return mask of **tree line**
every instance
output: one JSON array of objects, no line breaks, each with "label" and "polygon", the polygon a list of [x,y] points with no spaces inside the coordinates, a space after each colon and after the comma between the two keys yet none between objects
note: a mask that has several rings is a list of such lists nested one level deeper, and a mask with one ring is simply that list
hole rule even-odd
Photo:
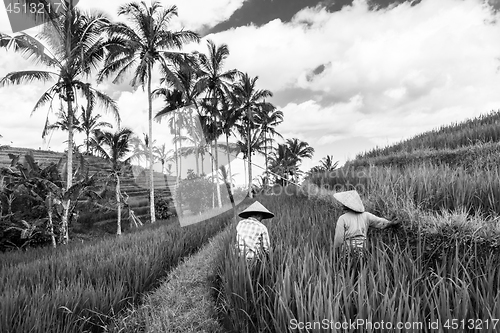
[{"label": "tree line", "polygon": [[[211,173],[219,174],[219,151],[224,152],[230,161],[230,155],[242,154],[248,172],[247,191],[251,198],[253,191],[252,157],[259,153],[265,157],[263,183],[268,186],[271,181],[283,185],[289,180],[299,180],[301,159],[313,157],[314,149],[306,142],[293,138],[275,146],[276,138],[283,136],[275,129],[284,119],[283,113],[267,100],[273,96],[272,91],[257,88],[258,78],[234,69],[225,69],[225,63],[230,54],[227,44],[216,45],[212,40],[207,40],[207,52],[183,52],[184,47],[189,43],[199,43],[201,39],[196,32],[188,30],[172,30],[170,22],[179,14],[176,6],[163,7],[157,0],[148,5],[144,2],[132,2],[119,7],[117,15],[127,18],[126,22],[114,22],[101,12],[84,13],[72,5],[72,1],[65,1],[60,16],[51,18],[34,37],[24,33],[14,35],[0,34],[0,47],[19,53],[43,68],[9,73],[0,79],[0,86],[23,84],[38,81],[50,84],[48,89],[40,96],[32,111],[59,106],[59,120],[53,124],[46,121],[42,136],[57,128],[68,132],[66,169],[64,183],[66,193],[74,186],[73,155],[75,150],[74,133],[78,131],[85,134],[85,153],[100,156],[109,161],[116,179],[117,202],[120,207],[120,168],[126,157],[147,160],[149,165],[150,203],[150,222],[155,223],[153,164],[155,160],[162,162],[162,171],[167,172],[165,166],[175,162],[178,181],[181,176],[182,156],[194,155],[196,162],[196,176],[206,175],[203,162],[207,154],[212,164]],[[116,101],[91,83],[93,78],[99,83],[109,79],[116,84],[131,76],[130,87],[147,89],[148,116],[149,130],[142,140],[134,136],[131,129],[121,127],[122,121]],[[164,144],[156,146],[153,133],[153,121],[161,122],[166,116],[170,131],[174,136],[174,151]],[[67,230],[72,196],[62,194],[62,228]],[[108,130],[112,125],[99,119],[101,115],[94,112],[99,108],[113,115],[117,126],[115,131]],[[155,98],[161,98],[164,103],[160,111],[154,114],[152,105]],[[153,73],[160,73],[159,86],[153,87]],[[219,177],[215,175],[216,189],[220,192]],[[228,141],[233,135],[239,139],[234,144]],[[232,180],[230,163],[228,179]],[[218,204],[221,204],[220,193],[217,193]]]}]

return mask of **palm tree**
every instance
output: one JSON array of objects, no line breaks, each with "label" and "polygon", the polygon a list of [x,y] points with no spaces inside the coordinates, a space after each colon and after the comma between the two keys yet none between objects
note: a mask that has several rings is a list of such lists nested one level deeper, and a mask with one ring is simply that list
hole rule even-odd
[{"label": "palm tree", "polygon": [[[222,133],[222,127],[219,120],[213,117],[213,112],[208,111],[208,115],[200,117],[201,125],[203,132],[203,134],[207,142],[209,142],[209,151],[207,150],[208,155],[209,153],[211,164],[211,171],[212,175],[211,179],[214,184],[214,188],[216,188],[216,191],[213,197],[213,206],[215,209],[215,197],[217,197],[217,202],[219,207],[222,207],[222,202],[220,188],[219,184],[221,179],[217,176],[219,171],[218,154],[218,149],[221,148],[219,144],[217,139]],[[204,104],[205,110],[211,110],[213,106]]]},{"label": "palm tree", "polygon": [[[189,126],[190,120],[189,116],[184,108],[180,110],[182,111],[174,113],[172,117],[169,120],[169,125],[170,133],[174,135],[175,152],[176,160],[178,159],[178,166],[177,173],[178,181],[182,180],[181,179],[182,173],[182,156],[185,156],[182,145],[182,140],[180,139],[182,136],[182,130]],[[177,149],[177,142],[179,145],[179,149]]]},{"label": "palm tree", "polygon": [[291,151],[287,144],[279,144],[276,150],[271,154],[270,159],[270,166],[271,172],[278,176],[275,181],[283,186],[286,185],[289,178],[289,176],[293,176],[299,172],[298,167],[298,158]]},{"label": "palm tree", "polygon": [[[170,88],[158,88],[152,93],[156,96],[163,96],[167,104],[161,111],[156,114],[155,118],[159,120],[163,116],[171,112],[182,108],[189,113],[191,117],[190,121],[185,122],[186,128],[195,148],[202,143],[203,139],[199,121],[196,121],[197,117],[193,116],[193,109],[195,109],[198,115],[201,116],[197,99],[201,93],[197,84],[198,72],[195,64],[187,63],[174,64],[173,68],[165,72],[165,77],[161,79],[161,83],[167,84]],[[193,149],[196,155],[197,171],[197,175],[199,175],[198,154],[198,149]],[[178,136],[176,140],[181,140]]]},{"label": "palm tree", "polygon": [[130,138],[132,134],[131,129],[123,128],[115,132],[95,130],[95,139],[92,139],[92,146],[101,157],[111,164],[112,169],[112,173],[116,180],[116,185],[115,190],[117,205],[117,235],[121,235],[122,232],[121,227],[121,205],[120,174],[122,165],[121,161],[126,154],[130,152]]},{"label": "palm tree", "polygon": [[332,155],[327,155],[327,156],[323,158],[320,162],[320,168],[324,171],[332,171],[336,169],[338,165],[339,161],[335,161],[334,163],[334,156]]},{"label": "palm tree", "polygon": [[[207,115],[211,116],[213,124],[216,125],[220,116],[219,107],[219,103],[224,102],[225,98],[230,92],[229,86],[234,80],[238,74],[238,71],[234,69],[225,71],[224,66],[226,60],[229,55],[229,49],[226,44],[222,44],[218,47],[212,40],[207,40],[208,51],[208,55],[202,53],[198,54],[198,61],[200,66],[199,79],[197,83],[198,91],[205,91],[206,95],[204,103]],[[215,145],[215,167],[217,174],[219,169],[218,156],[218,146],[217,139],[219,134],[217,130],[212,132]],[[219,207],[223,206],[222,205],[220,193],[219,177],[216,177]]]},{"label": "palm tree", "polygon": [[[232,172],[230,155],[230,151],[229,136],[234,135],[233,131],[236,127],[238,123],[241,119],[241,110],[237,108],[237,103],[235,103],[235,95],[231,93],[229,97],[231,100],[230,102],[224,103],[224,108],[221,113],[222,132],[225,134],[226,140],[226,144],[225,148],[227,155],[228,166],[229,172],[229,179],[232,179]],[[234,187],[232,181],[230,188],[233,193]]]},{"label": "palm tree", "polygon": [[[51,124],[47,123],[43,131],[42,138],[45,137],[45,134],[52,130],[59,129],[63,131],[68,131],[69,129],[69,122],[68,113],[63,109],[61,109],[57,115],[58,119],[55,123]],[[76,116],[74,111],[70,113],[73,115],[72,123],[72,127],[74,131],[81,132],[82,130],[79,120]]]},{"label": "palm tree", "polygon": [[[139,138],[135,136],[131,138],[130,139],[130,145],[131,143],[133,147],[132,150],[132,154],[130,158],[130,160],[135,160],[140,163],[144,160],[148,161],[149,145],[149,140],[148,135],[143,133],[144,137],[144,141]],[[153,144],[154,146],[154,141]]]},{"label": "palm tree", "polygon": [[[234,86],[234,93],[239,102],[239,106],[244,113],[244,122],[246,123],[247,137],[252,137],[251,132],[252,129],[255,125],[253,116],[257,114],[257,110],[265,105],[263,101],[265,98],[273,96],[270,90],[256,90],[256,82],[259,77],[250,78],[246,72]],[[248,155],[248,171],[249,177],[248,192],[250,197],[253,197],[252,190],[252,185],[251,150],[250,141],[248,141],[248,151],[250,152]]]},{"label": "palm tree", "polygon": [[82,105],[82,112],[79,118],[79,124],[82,132],[84,132],[86,137],[85,141],[86,147],[86,154],[88,155],[90,152],[90,134],[96,130],[103,127],[112,128],[111,124],[107,122],[100,122],[101,115],[99,114],[93,116],[93,108],[84,108]]},{"label": "palm tree", "polygon": [[[297,166],[299,165],[303,158],[312,158],[314,151],[315,151],[313,147],[309,146],[309,144],[296,138],[291,138],[293,139],[287,139],[286,143],[291,153],[297,160]],[[295,181],[297,181],[298,174],[296,171],[295,176],[296,174]]]},{"label": "palm tree", "polygon": [[299,162],[304,158],[312,158],[313,155],[315,150],[308,143],[304,141],[302,141],[296,138],[291,138],[293,139],[287,139],[287,141],[286,142],[289,148],[293,155],[297,157]]},{"label": "palm tree", "polygon": [[[68,147],[67,158],[66,191],[71,188],[73,181],[73,118],[74,104],[77,103],[76,94],[79,93],[84,96],[87,102],[87,108],[93,108],[96,102],[100,102],[106,109],[110,109],[119,122],[118,110],[115,102],[107,95],[91,87],[89,83],[83,82],[82,78],[89,76],[93,70],[97,68],[104,57],[105,51],[105,40],[102,36],[103,30],[109,25],[109,21],[101,14],[84,15],[76,8],[72,8],[72,1],[62,3],[63,9],[59,17],[51,19],[50,23],[44,25],[40,33],[35,38],[23,33],[12,37],[5,34],[0,34],[0,46],[19,52],[36,63],[48,67],[48,70],[29,70],[9,73],[0,80],[0,85],[28,83],[35,81],[47,82],[52,81],[56,82],[43,94],[35,105],[32,113],[53,100],[57,96],[66,103],[66,111],[68,115]],[[63,241],[66,244],[68,240],[67,227],[70,204],[69,198],[64,204],[64,212],[62,220],[62,227],[65,233]]]},{"label": "palm tree", "polygon": [[334,162],[333,155],[328,155],[320,161],[320,165],[315,166],[308,171],[307,174],[308,177],[312,176],[315,174],[319,173],[323,173],[333,171],[338,167],[339,161]]},{"label": "palm tree", "polygon": [[312,176],[313,174],[334,171],[337,167],[339,163],[339,161],[334,162],[334,158],[333,155],[328,155],[320,161],[320,165],[315,166],[308,171],[307,174],[308,176]]},{"label": "palm tree", "polygon": [[165,167],[165,163],[172,161],[174,158],[173,153],[174,153],[172,149],[171,149],[167,151],[165,143],[160,146],[154,146],[153,149],[155,155],[157,159],[161,162],[162,166],[162,172],[164,175],[166,170]]},{"label": "palm tree", "polygon": [[[161,120],[162,117],[169,114],[174,111],[178,111],[177,121],[175,115],[170,121],[171,132],[176,134],[174,143],[176,144],[185,141],[192,141],[194,150],[190,148],[196,155],[196,165],[197,175],[199,175],[198,150],[196,147],[203,145],[203,135],[199,119],[200,113],[197,98],[201,93],[197,87],[196,82],[197,76],[196,69],[185,63],[174,66],[174,69],[168,73],[161,81],[168,84],[171,88],[158,88],[153,93],[155,97],[163,96],[166,106],[156,114],[155,119]],[[187,136],[180,136],[177,128],[176,123],[187,130]],[[196,109],[197,116],[192,113]]]},{"label": "palm tree", "polygon": [[[76,114],[77,113],[73,112],[73,130],[76,130],[78,132],[84,132],[86,137],[85,142],[87,156],[90,152],[90,134],[95,130],[100,127],[107,127],[111,128],[113,126],[107,122],[100,122],[98,121],[101,116],[99,114],[94,117],[92,114],[92,110],[81,106],[82,112],[77,119]],[[58,115],[58,121],[52,124],[48,124],[47,122],[43,131],[42,138],[46,136],[49,130],[59,129],[64,131],[68,131],[69,125],[68,127],[69,122],[68,115],[63,108]]]},{"label": "palm tree", "polygon": [[158,88],[153,91],[153,97],[163,97],[165,104],[162,110],[161,110],[155,115],[155,119],[160,123],[163,118],[168,115],[173,114],[169,121],[169,125],[170,133],[174,135],[175,155],[175,159],[177,176],[177,182],[179,182],[180,173],[179,172],[179,163],[178,156],[177,141],[175,141],[177,134],[175,111],[178,110],[184,106],[182,91],[176,89]]},{"label": "palm tree", "polygon": [[[237,127],[241,140],[237,140],[236,146],[239,152],[243,153],[243,159],[247,161],[251,159],[250,155],[254,155],[257,153],[263,156],[267,150],[271,141],[271,139],[264,137],[263,132],[259,129],[255,130],[252,134],[249,141],[248,132],[245,126],[240,126]],[[247,180],[251,180],[250,176]]]},{"label": "palm tree", "polygon": [[[105,65],[99,76],[100,81],[116,72],[118,72],[113,82],[117,83],[124,77],[126,73],[135,67],[133,78],[130,84],[134,87],[140,85],[144,88],[147,84],[149,129],[149,138],[153,139],[152,126],[153,113],[152,108],[152,101],[153,97],[151,88],[153,68],[155,64],[159,63],[163,72],[169,72],[169,63],[180,63],[187,60],[184,54],[176,51],[180,51],[187,42],[199,42],[199,34],[188,30],[174,31],[168,30],[172,18],[178,15],[177,7],[173,6],[163,9],[159,1],[153,1],[149,7],[143,0],[141,3],[133,2],[119,7],[118,14],[127,16],[134,26],[129,26],[123,23],[117,23],[112,25],[107,29],[112,43],[116,46],[106,59]],[[153,153],[152,144],[149,149],[150,189],[150,213],[152,224],[156,221],[154,209],[154,186]]]},{"label": "palm tree", "polygon": [[[261,127],[266,139],[268,132],[272,138],[276,135],[282,138],[282,135],[275,130],[275,127],[283,122],[283,112],[275,109],[277,108],[270,103],[264,103],[258,110],[257,114],[255,116],[256,121]],[[265,171],[264,186],[266,186],[268,182],[268,159],[267,148],[265,154]],[[272,147],[272,140],[271,142],[271,149]]]}]

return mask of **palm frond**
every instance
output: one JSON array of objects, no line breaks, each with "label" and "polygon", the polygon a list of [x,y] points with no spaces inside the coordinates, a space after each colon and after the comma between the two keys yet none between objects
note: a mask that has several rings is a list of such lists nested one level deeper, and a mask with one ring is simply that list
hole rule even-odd
[{"label": "palm frond", "polygon": [[30,116],[32,116],[34,112],[40,108],[48,102],[53,100],[53,94],[52,96],[53,91],[56,86],[53,86],[50,88],[45,92],[44,92],[35,105],[32,111]]},{"label": "palm frond", "polygon": [[51,72],[43,71],[29,70],[31,71],[21,71],[9,73],[3,78],[0,81],[0,86],[4,86],[8,84],[15,84],[30,83],[34,81],[41,81],[46,82],[57,77],[57,74]]},{"label": "palm frond", "polygon": [[21,33],[13,37],[5,34],[0,34],[0,45],[7,48],[20,53],[28,59],[34,59],[38,63],[51,67],[57,66],[59,63],[57,60],[46,53],[46,49],[44,45],[34,38],[30,36],[25,33]]}]

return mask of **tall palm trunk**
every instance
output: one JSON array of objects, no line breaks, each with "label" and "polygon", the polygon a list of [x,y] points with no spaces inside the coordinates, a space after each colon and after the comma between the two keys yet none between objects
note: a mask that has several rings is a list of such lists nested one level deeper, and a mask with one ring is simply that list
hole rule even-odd
[{"label": "tall palm trunk", "polygon": [[198,147],[196,143],[195,145],[195,153],[196,169],[196,175],[199,176],[200,176],[199,167],[199,156]]},{"label": "tall palm trunk", "polygon": [[[195,129],[192,134],[193,138],[193,143],[195,151],[195,155],[196,171],[196,175],[198,176],[200,175],[199,170],[199,147],[197,134]],[[192,127],[196,129],[196,123],[194,120],[193,123]]]},{"label": "tall palm trunk", "polygon": [[268,182],[269,175],[268,172],[268,163],[267,144],[267,126],[264,131],[264,141],[265,159],[265,179],[264,186],[266,189]]},{"label": "tall palm trunk", "polygon": [[252,178],[251,157],[251,139],[250,134],[251,136],[251,131],[250,108],[247,108],[248,127],[247,132],[247,148],[248,168],[248,194],[250,198],[253,198],[252,187]]},{"label": "tall palm trunk", "polygon": [[176,179],[176,185],[175,190],[177,193],[176,198],[178,201],[178,207],[179,211],[176,213],[180,216],[182,216],[182,200],[180,196],[180,192],[179,188],[180,184],[180,170],[179,159],[180,161],[178,146],[178,137],[177,124],[176,115],[174,111],[173,118],[174,138],[175,152],[176,174],[177,172]]},{"label": "tall palm trunk", "polygon": [[[52,192],[49,191],[47,201],[48,199],[48,222],[49,230],[51,237],[52,248],[56,248],[56,242],[54,230],[53,219],[53,201]],[[1,210],[0,213],[1,215]]]},{"label": "tall palm trunk", "polygon": [[246,162],[244,157],[243,159],[244,163],[243,162],[244,168],[244,185],[246,188],[248,184],[247,183],[247,169],[246,171],[247,167],[247,160]]},{"label": "tall palm trunk", "polygon": [[230,157],[229,148],[229,144],[228,137],[229,137],[226,133],[226,145],[228,162],[229,176],[229,180],[230,184],[231,194],[235,193],[234,192],[234,185],[232,181],[232,173]]},{"label": "tall palm trunk", "polygon": [[[214,154],[213,147],[212,143],[210,143],[211,161],[211,172],[212,176],[211,179],[212,183],[212,187],[216,186],[215,185],[214,172]],[[212,208],[215,208],[215,193],[216,192],[212,191]]]},{"label": "tall palm trunk", "polygon": [[[68,117],[68,138],[67,173],[66,189],[67,191],[71,188],[73,179],[73,115],[72,104],[73,92],[71,87],[68,87],[66,95],[67,99]],[[63,244],[67,244],[69,240],[69,228],[68,224],[69,218],[69,213],[71,202],[69,198],[63,202],[64,213],[63,214],[61,223],[62,241]]]},{"label": "tall palm trunk", "polygon": [[[73,159],[73,114],[72,103],[73,93],[71,85],[70,83],[66,88],[66,93],[68,112],[68,145],[67,168],[67,176],[66,189],[69,190],[72,185],[73,175],[72,171]],[[66,55],[70,64],[71,62],[71,49],[72,41],[71,39],[72,35],[71,31],[72,25],[72,14],[73,0],[69,0],[66,16]],[[68,223],[70,204],[70,199],[68,198],[63,204],[64,212],[62,218],[61,225],[63,237],[62,244],[67,244],[69,240]]]},{"label": "tall palm trunk", "polygon": [[120,235],[122,234],[121,225],[121,207],[120,188],[120,180],[119,175],[117,171],[115,171],[116,183],[117,181],[115,190],[117,205],[117,235],[121,236]]},{"label": "tall palm trunk", "polygon": [[226,185],[228,190],[231,203],[233,210],[233,218],[235,222],[237,221],[237,217],[236,206],[234,200],[234,185],[232,179],[232,173],[230,156],[229,149],[229,143],[228,138],[229,136],[226,132],[226,148],[229,173],[229,186],[226,182]]},{"label": "tall palm trunk", "polygon": [[206,174],[204,172],[204,154],[200,154],[201,156],[201,170],[202,174]]},{"label": "tall palm trunk", "polygon": [[179,155],[177,140],[178,142],[177,127],[175,113],[175,111],[173,115],[174,138],[175,157],[176,169],[177,176],[176,177],[176,181],[178,185],[179,183],[179,174],[180,176],[179,169]]},{"label": "tall palm trunk", "polygon": [[90,145],[89,138],[90,134],[89,131],[86,131],[86,154],[89,155]]},{"label": "tall palm trunk", "polygon": [[148,65],[148,100],[149,108],[148,112],[149,120],[149,143],[148,141],[149,149],[149,153],[150,189],[150,215],[151,223],[156,223],[154,200],[154,181],[153,158],[153,151],[152,147],[153,139],[153,132],[152,111],[152,107],[151,84],[152,79],[151,76],[151,65]]},{"label": "tall palm trunk", "polygon": [[[182,142],[180,139],[179,144],[179,180],[182,180],[182,148]],[[180,128],[179,130],[179,137],[180,135]]]},{"label": "tall palm trunk", "polygon": [[220,188],[219,170],[218,155],[218,144],[217,137],[216,135],[215,142],[215,157],[216,171],[215,169],[216,174],[217,194],[218,203],[218,207],[222,207],[221,193]]}]

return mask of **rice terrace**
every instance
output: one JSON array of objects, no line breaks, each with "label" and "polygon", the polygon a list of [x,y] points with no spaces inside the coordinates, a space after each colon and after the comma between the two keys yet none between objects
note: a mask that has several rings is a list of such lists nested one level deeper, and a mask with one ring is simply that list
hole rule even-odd
[{"label": "rice terrace", "polygon": [[500,2],[477,0],[362,0],[322,1],[318,0],[110,1],[8,1],[0,14],[0,333],[163,332],[247,333],[322,332],[500,332],[500,110],[500,42]]}]

